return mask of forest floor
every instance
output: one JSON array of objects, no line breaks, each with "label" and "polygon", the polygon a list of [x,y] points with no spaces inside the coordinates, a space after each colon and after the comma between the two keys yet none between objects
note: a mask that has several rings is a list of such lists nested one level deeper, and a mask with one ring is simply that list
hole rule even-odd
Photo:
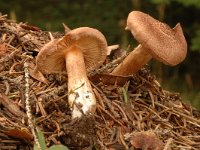
[{"label": "forest floor", "polygon": [[[97,99],[96,113],[93,115],[86,115],[78,119],[72,119],[70,109],[67,100],[67,95],[66,73],[45,75],[45,78],[49,81],[48,85],[41,82],[31,77],[31,71],[35,66],[35,59],[41,47],[53,38],[60,38],[64,33],[58,33],[42,31],[37,27],[9,20],[4,16],[0,16],[0,123],[0,150],[13,149],[32,149],[34,142],[33,130],[37,127],[44,133],[46,143],[48,147],[52,145],[61,144],[65,145],[70,149],[97,149],[120,150],[130,149],[169,150],[189,149],[194,150],[200,149],[200,111],[183,102],[179,93],[177,93],[165,90],[151,73],[147,66],[139,71],[134,75],[130,77],[120,77],[112,76],[108,74],[115,66],[116,60],[112,57],[108,57],[104,65],[110,67],[105,67],[104,70],[95,71],[88,74]],[[31,118],[27,112],[27,100],[29,100],[29,107],[34,127],[30,126],[29,120]],[[110,82],[104,83],[103,78],[110,78]],[[112,84],[120,78],[121,84]],[[27,93],[27,83],[29,88]]]}]

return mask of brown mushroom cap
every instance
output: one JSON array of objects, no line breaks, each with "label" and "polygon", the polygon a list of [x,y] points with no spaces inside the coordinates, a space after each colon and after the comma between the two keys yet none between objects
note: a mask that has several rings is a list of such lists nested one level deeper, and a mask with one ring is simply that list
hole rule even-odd
[{"label": "brown mushroom cap", "polygon": [[187,51],[187,44],[180,24],[178,23],[173,29],[168,26],[168,25],[157,20],[146,14],[139,11],[134,11],[129,14],[127,21],[127,29],[129,29],[138,42],[156,59],[164,63],[165,64],[174,66],[181,62],[185,59]]},{"label": "brown mushroom cap", "polygon": [[95,29],[87,27],[81,27],[68,32],[63,38],[59,39],[56,39],[46,44],[40,51],[36,59],[37,66],[41,72],[46,73],[56,73],[64,71],[66,71],[65,59],[65,55],[68,50],[73,46],[75,46],[79,48],[82,52],[84,57],[85,64],[87,69],[90,70],[94,69],[100,66],[104,61],[106,57],[107,53],[107,43],[105,38],[103,34],[99,31]]}]

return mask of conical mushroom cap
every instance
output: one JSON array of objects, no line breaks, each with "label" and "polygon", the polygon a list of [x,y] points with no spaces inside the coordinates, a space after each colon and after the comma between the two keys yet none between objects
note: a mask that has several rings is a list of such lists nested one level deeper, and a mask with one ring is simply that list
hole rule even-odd
[{"label": "conical mushroom cap", "polygon": [[146,14],[139,11],[134,11],[129,14],[127,21],[127,25],[126,29],[129,29],[137,41],[156,59],[164,63],[165,64],[173,66],[178,64],[184,60],[186,56],[187,52],[187,44],[180,24],[178,23],[174,28],[170,28],[168,25],[157,20]]},{"label": "conical mushroom cap", "polygon": [[88,70],[92,70],[98,67],[105,61],[107,52],[107,43],[105,38],[103,34],[99,31],[95,29],[87,27],[82,27],[69,31],[63,38],[59,39],[56,39],[46,44],[40,51],[36,59],[37,65],[37,66],[41,72],[46,73],[56,73],[64,71],[66,71],[65,59],[65,55],[66,53],[69,49],[70,48],[74,46],[78,47],[82,52],[84,57],[85,65],[87,69]]}]

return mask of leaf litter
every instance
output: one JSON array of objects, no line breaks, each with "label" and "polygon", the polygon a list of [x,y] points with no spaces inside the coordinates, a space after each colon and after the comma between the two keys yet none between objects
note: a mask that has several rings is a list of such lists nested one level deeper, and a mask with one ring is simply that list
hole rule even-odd
[{"label": "leaf litter", "polygon": [[200,112],[182,101],[179,93],[164,90],[155,77],[146,66],[131,77],[112,76],[108,74],[116,65],[122,61],[125,56],[118,57],[114,59],[109,57],[104,65],[99,69],[88,73],[92,85],[97,99],[97,106],[95,115],[90,115],[84,116],[80,119],[71,120],[71,112],[67,100],[67,94],[66,73],[43,75],[37,73],[35,77],[32,73],[35,63],[35,59],[41,47],[52,39],[61,37],[64,33],[42,31],[37,27],[22,23],[17,23],[12,20],[8,20],[5,15],[0,17],[0,123],[0,149],[32,149],[34,141],[30,126],[28,124],[28,118],[26,112],[26,87],[24,63],[28,63],[28,67],[30,76],[28,85],[30,89],[28,94],[30,101],[31,111],[34,126],[38,127],[44,133],[47,146],[58,144],[62,144],[67,146],[71,149],[106,149],[110,150],[141,149],[162,149],[166,150],[170,149],[174,150],[185,149],[189,149],[196,150],[200,149]]}]

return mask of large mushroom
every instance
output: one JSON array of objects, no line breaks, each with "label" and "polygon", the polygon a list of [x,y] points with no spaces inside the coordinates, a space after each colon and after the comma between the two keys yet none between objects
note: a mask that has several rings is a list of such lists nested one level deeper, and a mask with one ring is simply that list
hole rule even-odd
[{"label": "large mushroom", "polygon": [[111,75],[119,75],[126,76],[131,75],[135,73],[147,63],[152,57],[167,65],[175,66],[184,60],[186,56],[187,50],[187,44],[180,24],[178,23],[174,28],[170,28],[168,25],[157,20],[146,14],[139,11],[132,11],[128,16],[126,29],[130,30],[135,38],[140,44],[124,59],[122,63],[121,63],[112,71]]},{"label": "large mushroom", "polygon": [[83,114],[94,113],[96,109],[96,100],[90,82],[87,77],[87,70],[92,70],[98,67],[103,63],[106,58],[107,50],[107,43],[105,38],[103,34],[97,30],[92,28],[85,27],[81,27],[70,31],[62,38],[53,40],[45,45],[40,51],[36,59],[36,65],[37,69],[43,73],[56,73],[64,71],[67,71],[68,79],[68,100],[69,104],[72,109],[72,118],[81,117]]}]

